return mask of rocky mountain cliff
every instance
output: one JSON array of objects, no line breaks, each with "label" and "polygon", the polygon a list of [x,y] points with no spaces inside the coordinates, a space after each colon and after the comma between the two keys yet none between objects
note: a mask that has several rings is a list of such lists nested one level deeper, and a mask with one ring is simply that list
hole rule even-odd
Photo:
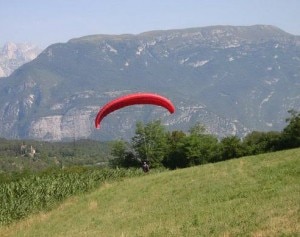
[{"label": "rocky mountain cliff", "polygon": [[28,62],[36,58],[38,55],[42,50],[37,46],[32,44],[24,43],[16,44],[11,42],[7,42],[1,49],[0,47],[0,78],[9,76],[11,73],[19,67]]},{"label": "rocky mountain cliff", "polygon": [[[285,125],[288,109],[300,110],[300,37],[289,34],[273,26],[257,25],[246,27],[220,26],[175,30],[146,32],[138,35],[96,35],[73,39],[66,43],[55,44],[48,47],[34,60],[17,69],[11,76],[0,80],[0,137],[13,138],[27,138],[47,140],[58,140],[88,138],[106,140],[120,138],[129,138],[133,135],[136,121],[148,122],[158,118],[170,129],[181,129],[186,130],[197,122],[203,123],[209,132],[221,137],[231,135],[243,136],[253,130],[267,131],[272,130],[281,130]],[[100,107],[117,96],[139,91],[155,92],[167,97],[175,103],[176,111],[172,116],[162,108],[153,106],[131,106],[115,112],[104,119],[100,131],[94,128],[94,119]]]}]

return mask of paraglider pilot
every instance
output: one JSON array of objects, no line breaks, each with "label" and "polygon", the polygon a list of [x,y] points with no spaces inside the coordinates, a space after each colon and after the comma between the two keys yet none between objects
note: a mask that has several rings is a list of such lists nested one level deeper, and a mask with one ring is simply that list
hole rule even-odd
[{"label": "paraglider pilot", "polygon": [[142,167],[143,170],[146,174],[149,170],[149,165],[145,162],[147,161],[144,161]]}]

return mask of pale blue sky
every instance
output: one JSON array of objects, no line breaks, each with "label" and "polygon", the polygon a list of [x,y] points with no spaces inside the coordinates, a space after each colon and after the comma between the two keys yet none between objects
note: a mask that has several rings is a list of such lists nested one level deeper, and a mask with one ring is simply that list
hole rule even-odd
[{"label": "pale blue sky", "polygon": [[18,43],[25,42],[30,42],[45,47],[53,43],[64,42],[68,41],[69,39],[93,34],[118,34],[129,33],[136,34],[147,31],[154,30],[177,29],[193,27],[200,27],[214,25],[246,25],[263,24],[274,25],[291,34],[300,35],[300,0],[0,0],[0,46],[9,41]]}]

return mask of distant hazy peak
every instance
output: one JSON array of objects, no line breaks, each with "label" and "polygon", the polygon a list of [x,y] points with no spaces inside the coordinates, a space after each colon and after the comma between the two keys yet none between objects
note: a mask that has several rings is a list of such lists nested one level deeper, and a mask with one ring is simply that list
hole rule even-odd
[{"label": "distant hazy peak", "polygon": [[36,58],[38,55],[42,50],[37,46],[33,44],[29,43],[21,43],[7,42],[1,47],[0,48],[0,77],[6,77],[8,76],[15,70],[19,67],[28,62]]}]

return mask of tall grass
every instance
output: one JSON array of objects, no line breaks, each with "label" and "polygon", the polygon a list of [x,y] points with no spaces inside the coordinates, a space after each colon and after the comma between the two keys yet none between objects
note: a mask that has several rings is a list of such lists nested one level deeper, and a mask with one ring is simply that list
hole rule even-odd
[{"label": "tall grass", "polygon": [[27,174],[23,177],[11,182],[4,182],[0,184],[0,225],[8,224],[15,220],[23,218],[34,212],[48,210],[55,206],[56,204],[73,195],[83,193],[92,190],[107,181],[119,180],[122,178],[135,176],[143,174],[140,170],[112,169],[88,169],[79,167],[77,168],[70,168],[66,170],[53,170],[39,174]]}]

